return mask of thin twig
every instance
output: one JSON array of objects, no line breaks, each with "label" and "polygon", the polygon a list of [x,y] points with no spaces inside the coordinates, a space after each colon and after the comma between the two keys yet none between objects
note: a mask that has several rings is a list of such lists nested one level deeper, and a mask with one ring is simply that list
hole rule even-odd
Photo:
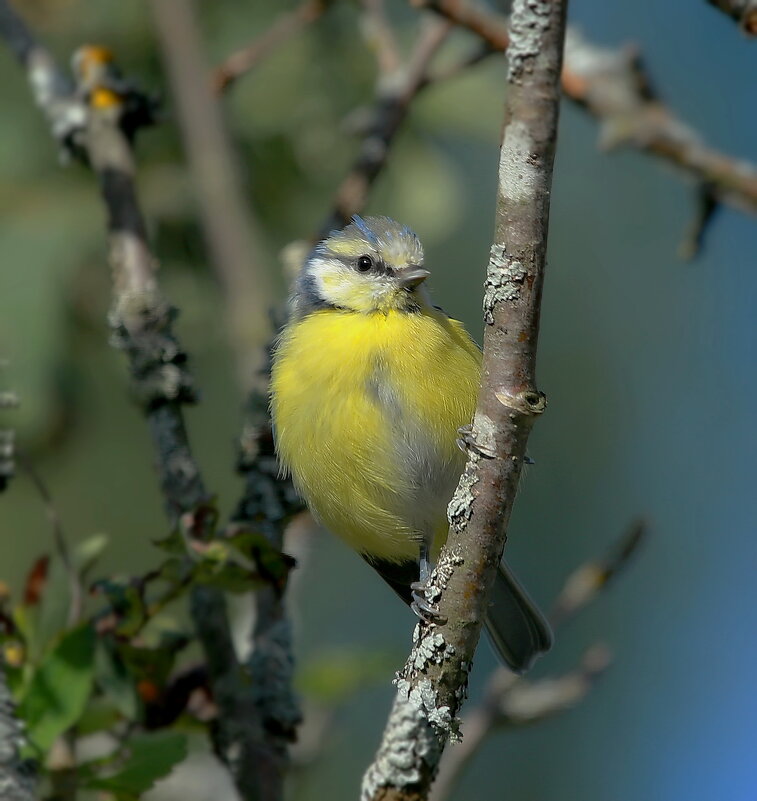
[{"label": "thin twig", "polygon": [[267,310],[271,306],[273,292],[261,245],[262,237],[240,183],[240,169],[223,119],[219,102],[205,82],[208,68],[194,5],[190,0],[156,0],[150,5],[176,102],[179,126],[184,141],[211,262],[218,276],[226,307],[225,322],[236,359],[239,383],[245,391],[249,390],[258,365],[261,346],[269,335]]},{"label": "thin twig", "polygon": [[401,66],[401,55],[395,33],[387,18],[384,0],[361,0],[361,4],[364,10],[361,20],[364,36],[375,53],[379,74],[391,78]]},{"label": "thin twig", "polygon": [[389,81],[386,76],[379,76],[374,106],[371,113],[371,122],[361,142],[358,154],[349,172],[337,189],[332,211],[322,225],[316,238],[321,239],[334,229],[343,226],[355,214],[362,210],[371,186],[385,165],[395,136],[407,116],[412,102],[420,90],[429,84],[428,68],[433,58],[450,33],[451,27],[448,23],[424,25],[416,40],[407,64]]},{"label": "thin twig", "polygon": [[[495,672],[487,686],[484,700],[463,723],[463,740],[447,752],[432,793],[432,801],[448,801],[466,768],[483,743],[496,730],[534,724],[573,708],[584,700],[610,665],[611,657],[604,645],[594,645],[585,652],[579,665],[573,670],[559,677],[532,681],[521,679],[505,670]],[[508,686],[497,686],[497,678]]]},{"label": "thin twig", "polygon": [[[499,728],[533,722],[569,709],[584,699],[600,676],[610,665],[611,655],[606,647],[596,644],[587,650],[578,669],[562,677],[529,682],[500,666],[489,676],[482,700],[464,716],[461,726],[463,741],[445,753],[432,796],[433,801],[447,801],[471,759],[489,735]],[[602,559],[591,561],[579,567],[568,576],[553,606],[550,619],[555,630],[567,622],[605,591],[611,582],[626,568],[645,536],[645,524],[636,520]]]},{"label": "thin twig", "polygon": [[325,11],[332,0],[305,0],[293,11],[282,14],[265,33],[248,45],[229,55],[213,72],[211,81],[213,90],[217,93],[225,91],[237,80],[253,68],[288,39],[308,25],[317,20]]},{"label": "thin twig", "polygon": [[566,3],[558,1],[515,0],[513,10],[494,240],[488,267],[484,303],[484,347],[482,385],[473,425],[474,446],[449,509],[450,533],[426,592],[436,600],[443,625],[418,624],[411,654],[397,680],[398,692],[375,760],[363,779],[362,800],[418,801],[427,797],[447,740],[457,735],[458,715],[503,546],[532,424],[545,407],[545,398],[535,387],[535,362],[546,251],[553,158],[555,153]]},{"label": "thin twig", "polygon": [[[636,50],[627,47],[619,50],[600,47],[589,42],[575,31],[571,30],[566,42],[562,86],[565,95],[583,108],[600,123],[600,144],[606,148],[623,146],[637,149],[677,167],[697,183],[710,185],[717,201],[753,214],[757,213],[757,168],[749,163],[724,154],[706,145],[697,132],[678,119],[652,90],[652,83]],[[493,48],[502,51],[508,49],[509,37],[506,18],[476,3],[457,0],[413,0],[414,5],[430,10],[479,36]]]},{"label": "thin twig", "polygon": [[626,567],[646,537],[647,530],[646,523],[642,520],[635,520],[602,559],[588,562],[580,566],[569,575],[552,607],[550,614],[550,621],[553,627],[561,626],[598,597],[607,587]]},{"label": "thin twig", "polygon": [[492,48],[486,42],[482,42],[452,64],[446,65],[437,69],[429,69],[426,74],[419,87],[419,91],[433,85],[450,80],[464,73],[470,68],[477,65],[488,57],[497,52]]},{"label": "thin twig", "polygon": [[757,36],[757,0],[708,0],[709,4],[719,9],[736,21],[744,32],[751,36]]},{"label": "thin twig", "polygon": [[54,544],[68,581],[70,598],[67,619],[67,625],[72,628],[79,620],[82,613],[84,594],[82,583],[77,569],[71,557],[60,514],[53,501],[50,491],[42,478],[25,454],[18,452],[17,457],[18,463],[29,478],[41,499],[51,526]]}]

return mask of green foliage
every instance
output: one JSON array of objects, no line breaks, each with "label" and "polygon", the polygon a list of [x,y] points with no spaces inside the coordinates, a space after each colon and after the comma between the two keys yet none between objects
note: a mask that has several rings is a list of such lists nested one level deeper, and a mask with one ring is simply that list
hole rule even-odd
[{"label": "green foliage", "polygon": [[85,624],[66,632],[38,666],[19,705],[19,714],[26,724],[28,737],[33,746],[41,752],[46,752],[58,737],[76,723],[83,713],[92,690],[94,677],[95,633],[91,625]]},{"label": "green foliage", "polygon": [[[184,734],[173,731],[165,731],[135,736],[130,739],[127,746],[113,761],[120,763],[116,771],[105,776],[99,775],[103,762],[81,766],[80,774],[82,786],[86,789],[106,791],[113,794],[117,801],[138,801],[142,793],[150,789],[157,780],[169,774],[174,767],[187,756],[187,739]],[[105,766],[110,766],[112,760],[107,760]]]}]

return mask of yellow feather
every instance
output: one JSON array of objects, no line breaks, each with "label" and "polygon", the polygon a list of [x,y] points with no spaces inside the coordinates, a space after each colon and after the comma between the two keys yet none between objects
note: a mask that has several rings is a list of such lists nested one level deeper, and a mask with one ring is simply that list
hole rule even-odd
[{"label": "yellow feather", "polygon": [[424,308],[418,312],[393,311],[362,313],[333,309],[316,310],[286,327],[276,350],[272,372],[271,401],[279,458],[319,519],[355,549],[369,555],[398,562],[417,557],[424,533],[436,535],[436,551],[446,535],[446,507],[465,461],[456,444],[457,429],[473,420],[480,375],[481,355],[461,324],[434,309]]}]

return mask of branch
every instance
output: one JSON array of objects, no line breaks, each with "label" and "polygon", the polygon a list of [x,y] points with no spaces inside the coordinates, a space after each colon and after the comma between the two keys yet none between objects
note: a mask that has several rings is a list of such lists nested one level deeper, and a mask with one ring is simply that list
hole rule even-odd
[{"label": "branch", "polygon": [[708,0],[709,4],[719,9],[736,21],[744,32],[748,35],[753,36],[757,35],[757,0]]},{"label": "branch", "polygon": [[464,722],[464,740],[451,750],[442,765],[432,797],[434,801],[447,801],[465,769],[486,738],[498,730],[535,724],[573,708],[584,700],[611,664],[610,652],[602,645],[594,645],[585,652],[578,667],[562,676],[533,681],[523,680],[503,669],[494,672],[487,686],[484,700]]},{"label": "branch", "polygon": [[[288,747],[296,738],[297,728],[302,719],[299,702],[293,690],[294,666],[291,624],[286,613],[282,589],[269,584],[255,592],[256,613],[250,636],[251,650],[244,664],[250,680],[254,708],[253,712],[261,755],[261,785],[266,789],[261,798],[283,799],[285,776],[290,764]],[[244,492],[232,517],[232,525],[252,525],[265,536],[275,548],[282,550],[284,532],[290,520],[305,507],[288,478],[280,478],[269,414],[267,391],[271,354],[276,339],[271,339],[265,350],[265,362],[260,371],[260,379],[249,394],[244,412],[243,430],[239,442],[237,469],[244,480]]]},{"label": "branch", "polygon": [[213,72],[211,81],[213,90],[218,93],[225,91],[238,79],[253,68],[268,55],[276,50],[288,39],[305,27],[318,19],[325,11],[332,0],[304,0],[296,10],[281,15],[267,31],[247,46],[236,51],[227,57]]},{"label": "branch", "polygon": [[[102,195],[109,216],[110,260],[114,275],[114,300],[110,316],[115,345],[126,353],[151,434],[169,520],[175,525],[180,517],[186,529],[202,540],[212,534],[212,514],[208,513],[209,496],[191,451],[181,405],[195,401],[192,381],[185,367],[185,356],[171,329],[176,312],[161,294],[157,280],[155,260],[149,248],[134,185],[134,166],[130,147],[115,118],[105,110],[92,109],[88,120],[87,147],[92,166],[100,181]],[[256,747],[252,692],[235,654],[223,592],[206,586],[195,586],[191,594],[190,612],[206,657],[212,690],[220,711],[214,739],[218,754],[229,767],[242,796],[257,799]]]},{"label": "branch", "polygon": [[593,601],[623,571],[637,551],[646,536],[646,523],[642,520],[636,520],[628,529],[604,558],[583,564],[568,576],[561,591],[553,605],[550,615],[550,622],[554,628],[562,625]]},{"label": "branch", "polygon": [[[465,717],[461,726],[463,738],[460,744],[446,753],[434,788],[433,801],[447,801],[471,759],[489,735],[499,728],[536,722],[569,709],[582,701],[611,662],[611,654],[604,646],[595,645],[587,650],[578,669],[561,677],[529,682],[517,676],[503,667],[494,670],[488,679],[482,700]],[[636,521],[603,558],[582,565],[568,576],[550,614],[553,629],[557,629],[598,597],[627,565],[646,535],[644,522]]]},{"label": "branch", "polygon": [[487,272],[484,306],[485,328],[482,385],[473,426],[475,442],[449,510],[451,529],[426,593],[436,600],[443,625],[418,624],[411,654],[397,681],[398,692],[378,754],[363,780],[362,799],[426,799],[447,739],[457,735],[457,714],[465,694],[468,677],[499,561],[533,422],[545,407],[545,397],[536,390],[534,373],[542,286],[544,274],[553,158],[555,151],[566,3],[560,0],[515,0],[513,13],[494,240]]},{"label": "branch", "polygon": [[331,230],[341,227],[363,208],[372,185],[386,163],[395,136],[407,116],[412,102],[419,92],[430,83],[429,66],[433,58],[450,33],[450,24],[437,22],[423,27],[415,42],[411,55],[404,67],[398,70],[391,79],[385,73],[379,76],[373,108],[370,113],[370,123],[360,145],[359,151],[351,169],[337,190],[331,214],[323,224],[316,239],[323,239]]},{"label": "branch", "polygon": [[238,377],[242,388],[249,389],[258,366],[260,346],[268,336],[268,309],[271,304],[272,289],[261,252],[261,234],[256,229],[252,212],[240,185],[240,172],[224,122],[218,100],[206,83],[208,68],[193,3],[188,0],[157,0],[150,5],[177,106],[178,120],[189,163],[211,262],[217,272],[227,308],[225,320],[236,357]]},{"label": "branch", "polygon": [[86,117],[86,108],[73,93],[73,84],[69,77],[60,71],[49,51],[38,43],[24,22],[6,0],[0,3],[0,34],[15,57],[26,70],[29,85],[36,103],[46,117],[55,138],[65,146],[74,132],[82,130]]},{"label": "branch", "polygon": [[[600,144],[606,148],[625,146],[635,148],[673,165],[695,180],[698,185],[707,184],[717,202],[757,215],[757,167],[723,154],[707,146],[697,133],[676,117],[652,90],[652,83],[637,53],[631,48],[615,50],[594,45],[572,30],[566,42],[562,86],[566,96],[578,104],[600,123]],[[495,49],[502,51],[508,49],[509,37],[505,18],[479,5],[458,0],[413,0],[414,5],[429,9],[477,35]]]},{"label": "branch", "polygon": [[[15,433],[13,428],[0,428],[0,492],[6,489],[8,484],[15,474]],[[0,410],[16,408],[19,404],[19,399],[15,392],[9,391],[0,391]],[[0,362],[0,368],[4,365]]]},{"label": "branch", "polygon": [[386,16],[384,0],[361,0],[361,4],[364,10],[361,20],[365,38],[374,51],[380,75],[391,78],[401,67],[401,57],[395,33]]},{"label": "branch", "polygon": [[[122,128],[128,112],[114,66],[103,48],[80,48],[74,59],[79,79],[76,96],[66,102],[78,102],[85,110],[82,140],[85,155],[97,177],[108,218],[109,258],[113,274],[113,303],[109,317],[114,345],[125,352],[131,369],[135,397],[144,411],[151,435],[164,502],[171,525],[181,525],[197,539],[207,539],[213,535],[214,515],[201,474],[190,448],[182,408],[196,399],[184,352],[172,331],[176,312],[161,293],[157,277],[157,262],[150,249],[134,182],[135,170],[130,139]],[[195,586],[191,596],[191,614],[206,657],[211,685],[219,711],[215,743],[218,754],[229,766],[240,794],[247,799],[272,799],[278,796],[264,795],[263,783],[267,756],[261,746],[255,717],[256,701],[254,691],[235,654],[223,593],[207,586]],[[32,51],[51,73],[45,81],[60,87],[53,58],[38,44],[5,0],[0,0],[0,35],[11,43],[23,40],[28,47],[12,49],[20,55]]]},{"label": "branch", "polygon": [[6,683],[3,665],[0,660],[0,797],[5,801],[35,801],[34,783],[32,777],[24,767],[19,751],[24,743],[24,739],[21,726],[15,717],[15,710],[12,698]]}]

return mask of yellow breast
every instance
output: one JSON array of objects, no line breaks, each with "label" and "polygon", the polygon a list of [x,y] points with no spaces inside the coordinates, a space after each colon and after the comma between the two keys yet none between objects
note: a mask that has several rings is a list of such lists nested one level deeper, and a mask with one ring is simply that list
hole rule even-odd
[{"label": "yellow breast", "polygon": [[460,323],[431,308],[415,314],[397,311],[368,314],[329,309],[316,311],[287,326],[275,353],[272,373],[271,406],[279,457],[317,518],[357,550],[376,557],[398,561],[417,557],[420,538],[441,537],[446,530],[446,508],[465,460],[456,445],[457,428],[472,421],[480,375],[480,353]]}]

